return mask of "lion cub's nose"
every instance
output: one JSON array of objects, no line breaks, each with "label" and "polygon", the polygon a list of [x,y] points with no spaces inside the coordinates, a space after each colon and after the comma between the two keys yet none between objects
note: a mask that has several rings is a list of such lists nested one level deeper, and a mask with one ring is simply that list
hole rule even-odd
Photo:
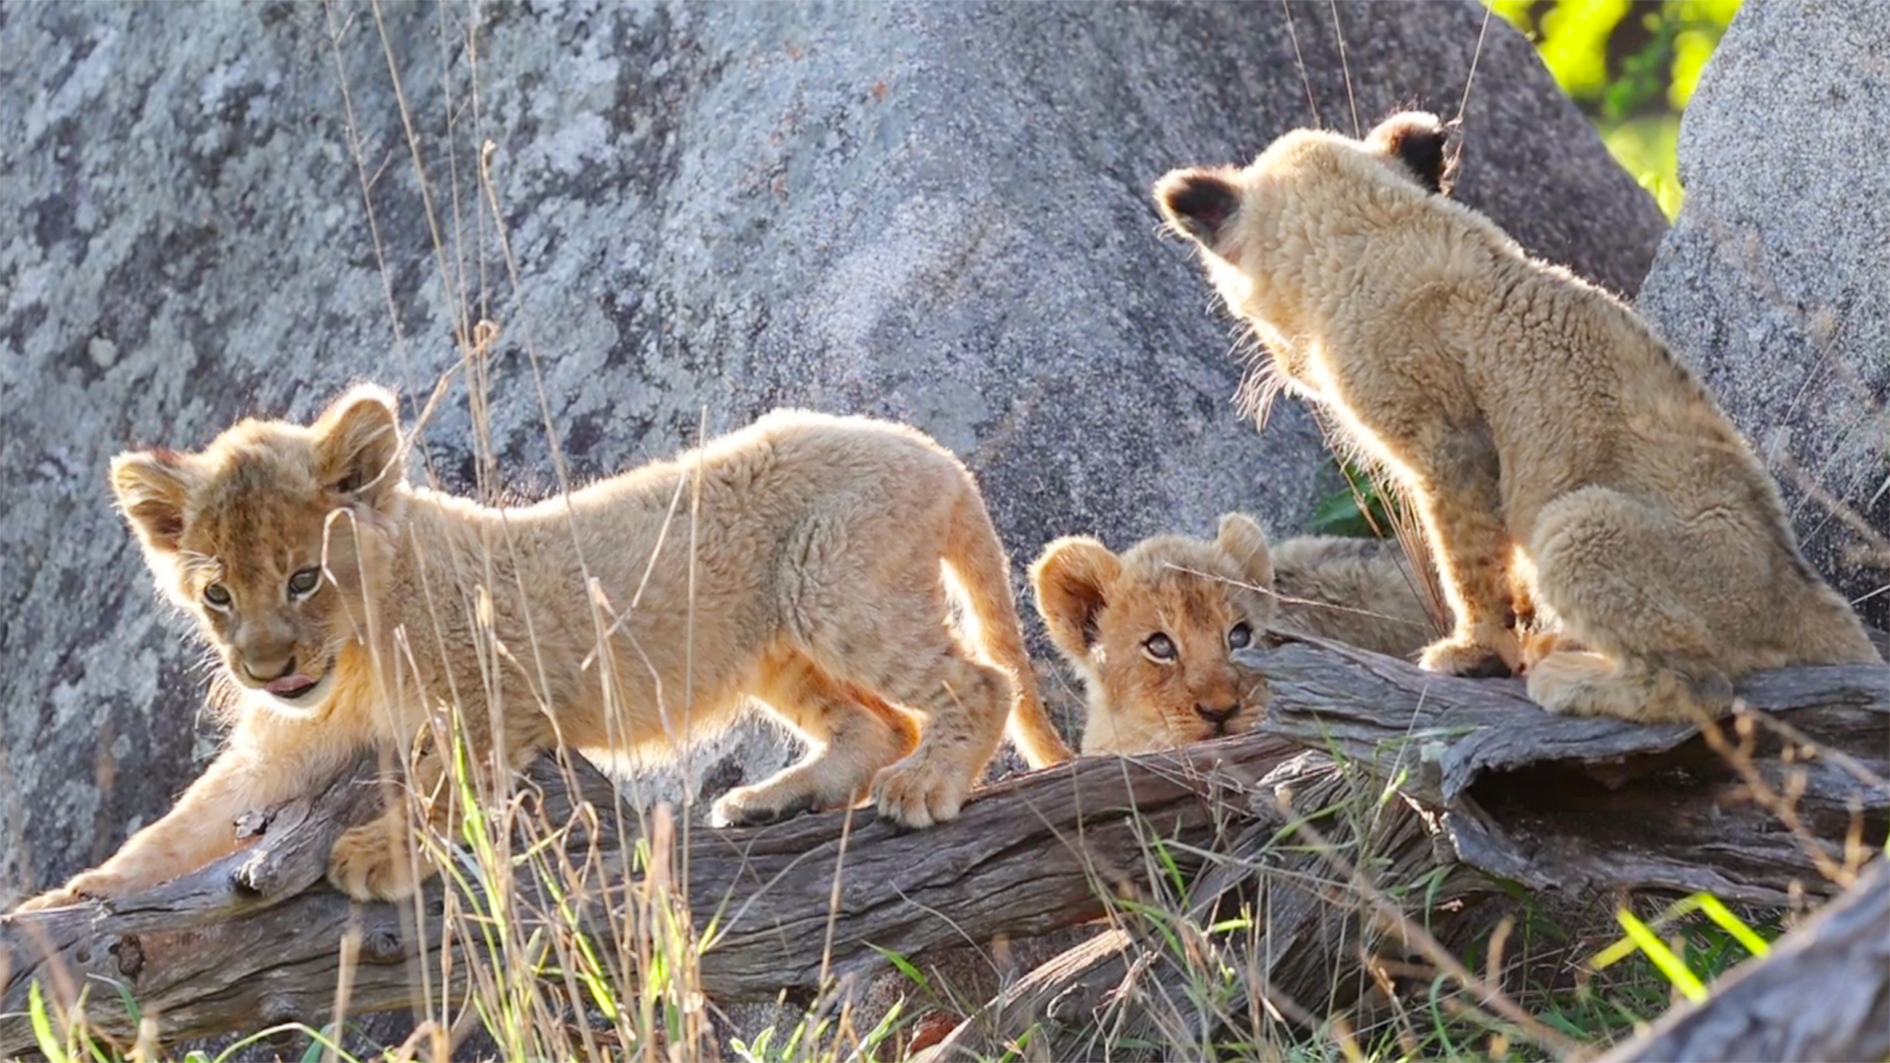
[{"label": "lion cub's nose", "polygon": [[1221,708],[1213,708],[1197,702],[1194,707],[1197,714],[1209,723],[1218,726],[1226,724],[1239,710],[1240,706],[1238,702],[1233,702]]},{"label": "lion cub's nose", "polygon": [[246,660],[243,665],[244,670],[250,679],[260,683],[265,683],[294,674],[296,661],[290,655],[279,668],[270,668],[266,667],[259,669],[253,666]]}]

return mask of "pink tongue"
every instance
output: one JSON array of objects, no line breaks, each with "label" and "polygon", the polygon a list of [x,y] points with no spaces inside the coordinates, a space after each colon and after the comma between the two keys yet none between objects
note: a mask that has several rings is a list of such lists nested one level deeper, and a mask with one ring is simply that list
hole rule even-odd
[{"label": "pink tongue", "polygon": [[293,695],[313,686],[315,681],[304,675],[298,673],[269,682],[266,686],[267,691],[274,694]]}]

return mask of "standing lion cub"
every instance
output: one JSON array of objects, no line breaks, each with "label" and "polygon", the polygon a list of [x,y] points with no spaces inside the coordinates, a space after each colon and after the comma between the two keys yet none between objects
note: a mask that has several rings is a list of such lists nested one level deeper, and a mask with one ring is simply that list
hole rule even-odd
[{"label": "standing lion cub", "polygon": [[[245,419],[196,454],[157,450],[119,455],[111,482],[161,590],[196,618],[239,702],[229,746],[165,817],[133,836],[114,857],[25,907],[120,895],[193,870],[236,847],[233,823],[248,811],[302,794],[367,746],[404,748],[448,704],[458,702],[475,764],[498,742],[511,769],[559,742],[578,749],[666,749],[731,719],[751,694],[807,739],[813,750],[803,762],[715,802],[718,823],[754,823],[874,796],[881,814],[913,828],[954,818],[1009,725],[1033,767],[1068,756],[1037,699],[1001,547],[971,474],[948,452],[916,430],[865,419],[780,410],[702,448],[526,507],[495,508],[405,483],[396,405],[388,391],[364,385],[346,393],[311,425]],[[330,856],[329,879],[355,898],[400,898],[415,889],[403,802],[377,821],[342,834]],[[952,630],[945,573],[963,594],[971,620],[962,641]],[[443,777],[438,756],[421,756],[414,781],[425,792]]]},{"label": "standing lion cub", "polygon": [[1729,702],[1731,679],[1756,668],[1879,660],[1855,615],[1805,562],[1794,540],[1775,486],[1700,383],[1622,303],[1565,270],[1531,258],[1487,218],[1441,195],[1446,130],[1433,115],[1406,112],[1384,121],[1362,141],[1312,129],[1286,133],[1246,168],[1178,169],[1158,182],[1154,195],[1171,227],[1200,245],[1212,280],[1231,309],[1251,323],[1283,376],[1329,411],[1345,440],[1396,476],[1416,504],[1455,618],[1455,631],[1423,652],[1425,668],[1463,675],[1503,674],[1525,663],[1514,621],[1533,612],[1560,626],[1545,656],[1526,662],[1530,696],[1552,711],[1647,720],[1685,720]]}]

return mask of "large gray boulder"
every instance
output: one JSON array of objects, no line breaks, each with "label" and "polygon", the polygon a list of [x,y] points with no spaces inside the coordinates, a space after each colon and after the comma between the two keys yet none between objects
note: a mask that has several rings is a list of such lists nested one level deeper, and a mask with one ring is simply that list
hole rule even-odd
[{"label": "large gray boulder", "polygon": [[1781,483],[1806,555],[1880,628],[1890,628],[1890,292],[1885,236],[1890,230],[1890,171],[1868,144],[1890,121],[1890,80],[1883,67],[1883,46],[1890,37],[1890,6],[1810,0],[1799,4],[1750,4],[1737,16],[1704,72],[1681,126],[1679,161],[1687,196],[1679,219],[1662,246],[1638,302],[1639,310],[1701,374]]},{"label": "large gray boulder", "polygon": [[[756,4],[384,5],[386,38],[366,5],[16,5],[0,10],[0,290],[0,703],[2,891],[41,886],[101,857],[167,806],[213,743],[195,726],[207,673],[181,622],[161,607],[104,485],[108,456],[131,445],[194,447],[249,412],[305,418],[357,376],[402,385],[413,411],[457,357],[453,330],[482,315],[503,326],[503,340],[483,364],[495,479],[485,480],[462,375],[425,432],[421,475],[456,490],[540,492],[556,485],[538,387],[576,479],[663,455],[782,403],[870,413],[916,422],[974,465],[1019,566],[1052,535],[1091,530],[1118,544],[1170,527],[1206,534],[1218,512],[1243,507],[1290,531],[1336,483],[1311,420],[1287,403],[1260,435],[1234,409],[1241,343],[1180,241],[1162,241],[1146,189],[1174,164],[1244,160],[1282,130],[1319,118],[1347,129],[1411,100],[1454,114],[1486,27],[1469,103],[1462,198],[1486,208],[1530,247],[1628,293],[1636,287],[1665,224],[1512,31],[1465,4],[1343,5],[1291,5]],[[728,786],[778,741],[752,731],[747,752],[700,764],[708,786]],[[477,177],[489,141],[490,197]]]}]

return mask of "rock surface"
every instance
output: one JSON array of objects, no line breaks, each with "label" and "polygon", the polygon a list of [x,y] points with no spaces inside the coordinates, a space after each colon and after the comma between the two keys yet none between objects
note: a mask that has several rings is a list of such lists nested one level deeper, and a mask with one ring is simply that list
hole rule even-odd
[{"label": "rock surface", "polygon": [[[96,861],[169,804],[214,740],[195,726],[206,670],[159,603],[104,485],[109,455],[132,445],[196,446],[245,413],[306,417],[358,376],[396,383],[417,405],[457,357],[453,333],[481,316],[502,324],[504,337],[475,375],[489,397],[482,450],[462,375],[425,431],[422,476],[455,490],[530,493],[556,488],[547,414],[576,480],[661,455],[783,403],[887,415],[928,429],[975,467],[1019,569],[1050,536],[1092,530],[1117,546],[1164,528],[1206,533],[1219,512],[1242,507],[1289,531],[1336,485],[1310,419],[1287,403],[1259,435],[1233,409],[1241,345],[1181,242],[1160,240],[1147,187],[1174,164],[1244,160],[1284,129],[1318,120],[1347,129],[1414,100],[1454,115],[1478,49],[1460,197],[1487,210],[1531,248],[1631,294],[1665,223],[1553,84],[1526,42],[1474,5],[1337,5],[1305,4],[1115,6],[926,4],[884,6],[643,4],[303,5],[29,5],[0,8],[0,216],[12,220],[0,247],[0,742],[0,901]],[[722,788],[781,752],[772,737],[752,730],[732,755],[702,760],[704,785]],[[477,178],[489,141],[490,193]]]},{"label": "rock surface", "polygon": [[1890,8],[1820,0],[1790,4],[1754,4],[1742,9],[1710,61],[1682,122],[1678,162],[1687,197],[1676,225],[1663,244],[1637,304],[1662,335],[1696,367],[1779,480],[1807,555],[1878,628],[1890,628],[1890,270],[1883,244],[1890,227],[1890,171],[1859,145],[1890,121],[1890,75],[1880,46],[1890,35]]}]

